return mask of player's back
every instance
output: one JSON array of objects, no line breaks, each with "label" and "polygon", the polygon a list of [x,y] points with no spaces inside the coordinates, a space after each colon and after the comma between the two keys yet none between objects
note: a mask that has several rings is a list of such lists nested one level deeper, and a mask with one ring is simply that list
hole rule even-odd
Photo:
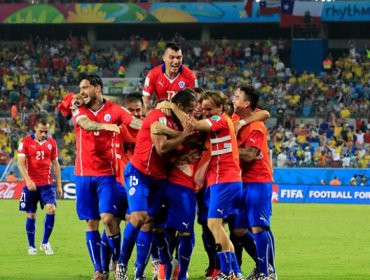
[{"label": "player's back", "polygon": [[171,118],[167,116],[157,109],[153,109],[147,116],[144,121],[140,130],[137,136],[137,140],[135,148],[134,153],[130,161],[135,167],[145,174],[156,179],[164,179],[166,176],[166,159],[167,155],[161,156],[158,154],[156,149],[151,138],[150,126],[155,122],[159,121],[164,125],[173,129],[178,130],[176,125]]},{"label": "player's back", "polygon": [[[241,160],[242,178],[244,182],[273,182],[273,178],[272,175],[273,173],[270,160],[270,152],[268,146],[267,136],[268,134],[267,129],[263,121],[257,121],[251,123],[240,130],[238,136],[238,141],[241,147],[243,147],[247,141],[252,141],[252,145],[256,144],[261,147],[261,148],[256,157],[256,159],[251,162],[245,162]],[[254,137],[250,137],[253,131],[261,132],[263,136],[260,140],[261,144],[255,142],[259,140],[252,138]]]}]

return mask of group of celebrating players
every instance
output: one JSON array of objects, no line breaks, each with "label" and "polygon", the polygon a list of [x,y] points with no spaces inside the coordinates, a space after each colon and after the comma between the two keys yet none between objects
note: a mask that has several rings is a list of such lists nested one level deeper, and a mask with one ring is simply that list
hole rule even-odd
[{"label": "group of celebrating players", "polygon": [[[103,84],[100,76],[92,75],[81,77],[79,85],[80,93],[67,95],[58,107],[59,111],[67,117],[72,117],[75,123],[76,147],[75,179],[76,185],[76,208],[79,219],[86,220],[86,242],[94,269],[93,280],[109,279],[109,263],[113,266],[115,280],[128,280],[128,264],[133,250],[136,244],[135,280],[145,279],[144,270],[151,255],[155,269],[153,279],[191,279],[188,270],[195,241],[194,224],[198,209],[198,221],[202,226],[202,237],[209,259],[209,264],[205,275],[207,279],[251,279],[266,280],[277,279],[274,263],[274,240],[270,225],[272,185],[273,180],[267,143],[267,130],[263,121],[270,116],[267,111],[257,109],[258,95],[252,87],[237,87],[231,102],[222,92],[198,89],[195,74],[181,62],[183,58],[181,49],[176,43],[168,43],[163,58],[164,63],[152,69],[147,75],[143,90],[143,98],[138,94],[129,94],[124,101],[124,108],[103,98]],[[241,271],[241,252],[244,248],[257,264],[248,276],[244,277]],[[124,218],[126,223],[121,239],[120,223]],[[100,219],[105,227],[102,237],[99,232]],[[229,223],[230,237],[226,232],[224,224]],[[154,95],[158,101],[156,107],[152,107]],[[30,191],[28,182],[23,192]],[[23,210],[32,213],[35,209],[27,210],[24,206]],[[55,206],[54,200],[45,202]],[[143,113],[145,109],[148,113],[144,119]]]}]

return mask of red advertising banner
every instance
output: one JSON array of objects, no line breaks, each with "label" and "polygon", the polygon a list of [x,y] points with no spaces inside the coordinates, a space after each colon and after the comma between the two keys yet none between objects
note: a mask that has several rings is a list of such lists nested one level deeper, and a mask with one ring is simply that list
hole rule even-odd
[{"label": "red advertising banner", "polygon": [[19,199],[21,195],[23,186],[24,186],[24,182],[0,182],[0,199]]},{"label": "red advertising banner", "polygon": [[[25,184],[24,182],[0,182],[0,199],[20,199],[21,193],[22,193],[22,189]],[[68,199],[75,200],[76,196],[75,183],[70,181],[64,181],[62,184],[63,194],[62,198],[64,199]]]}]

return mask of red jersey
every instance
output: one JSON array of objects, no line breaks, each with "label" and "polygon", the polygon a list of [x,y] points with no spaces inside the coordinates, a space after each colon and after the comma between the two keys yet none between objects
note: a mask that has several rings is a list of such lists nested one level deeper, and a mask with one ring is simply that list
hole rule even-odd
[{"label": "red jersey", "polygon": [[241,159],[240,164],[242,171],[242,178],[243,182],[273,182],[273,173],[270,161],[270,155],[267,138],[268,133],[266,128],[264,122],[260,121],[256,121],[249,124],[241,129],[238,134],[238,143],[239,147],[255,147],[260,151],[258,151],[256,159],[248,163],[242,160]]},{"label": "red jersey", "polygon": [[155,67],[149,71],[146,77],[143,89],[143,96],[151,96],[154,94],[156,95],[158,100],[163,99],[169,100],[173,97],[175,93],[186,88],[194,88],[198,86],[197,80],[195,75],[189,68],[184,65],[181,66],[178,74],[175,78],[171,79],[166,75],[165,70],[165,64],[162,64]]},{"label": "red jersey", "polygon": [[220,183],[239,182],[241,181],[241,173],[239,165],[238,151],[234,134],[232,120],[224,114],[221,116],[213,116],[205,120],[210,126],[212,131],[210,136],[211,152],[211,158],[206,176],[207,186]]},{"label": "red jersey", "polygon": [[155,179],[162,179],[166,178],[167,168],[168,161],[166,156],[159,156],[151,139],[150,126],[155,122],[159,121],[164,125],[168,127],[173,129],[178,130],[177,126],[171,118],[167,116],[157,109],[153,109],[146,117],[139,132],[137,136],[137,140],[133,156],[130,161],[135,167],[143,173]]},{"label": "red jersey", "polygon": [[115,174],[114,159],[114,141],[115,137],[113,132],[103,130],[97,131],[88,131],[81,128],[77,123],[81,117],[87,117],[91,120],[100,123],[107,123],[120,125],[123,124],[127,125],[131,123],[133,116],[122,107],[106,100],[98,111],[93,111],[85,106],[82,106],[73,111],[73,118],[75,123],[76,147],[75,175],[80,176],[106,176]]},{"label": "red jersey", "polygon": [[139,130],[137,130],[125,125],[120,125],[120,133],[116,135],[115,144],[115,157],[116,177],[116,181],[120,183],[123,187],[124,185],[123,172],[127,164],[133,155],[136,142],[136,137]]},{"label": "red jersey", "polygon": [[57,160],[57,154],[58,154],[56,141],[49,137],[43,142],[38,142],[33,134],[24,138],[21,142],[19,146],[18,151],[19,156],[25,156],[26,162],[26,168],[30,179],[34,182],[36,186],[48,185],[52,184],[52,177],[51,173],[52,161]]}]

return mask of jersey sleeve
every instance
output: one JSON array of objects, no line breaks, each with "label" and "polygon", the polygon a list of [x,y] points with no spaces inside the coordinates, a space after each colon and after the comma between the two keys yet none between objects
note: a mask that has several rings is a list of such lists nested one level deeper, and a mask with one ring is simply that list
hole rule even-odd
[{"label": "jersey sleeve", "polygon": [[18,147],[18,155],[26,155],[27,153],[27,151],[28,147],[26,138],[23,138]]},{"label": "jersey sleeve", "polygon": [[258,149],[261,150],[264,136],[262,132],[257,130],[253,130],[247,137],[244,142],[243,148],[244,147],[253,147]]},{"label": "jersey sleeve", "polygon": [[58,158],[58,150],[56,140],[52,139],[52,146],[51,161],[57,160]]},{"label": "jersey sleeve", "polygon": [[124,107],[118,106],[117,105],[118,109],[117,107],[116,111],[119,115],[120,120],[122,124],[126,125],[130,125],[133,119],[133,117]]},{"label": "jersey sleeve", "polygon": [[206,119],[205,120],[210,127],[213,132],[216,132],[223,129],[228,128],[228,126],[227,121],[219,116],[217,116],[215,115],[210,118]]},{"label": "jersey sleeve", "polygon": [[155,82],[155,78],[154,71],[152,70],[150,70],[147,75],[145,79],[145,80],[143,88],[143,96],[149,96],[153,95],[154,92],[155,94],[155,86],[154,88]]}]

